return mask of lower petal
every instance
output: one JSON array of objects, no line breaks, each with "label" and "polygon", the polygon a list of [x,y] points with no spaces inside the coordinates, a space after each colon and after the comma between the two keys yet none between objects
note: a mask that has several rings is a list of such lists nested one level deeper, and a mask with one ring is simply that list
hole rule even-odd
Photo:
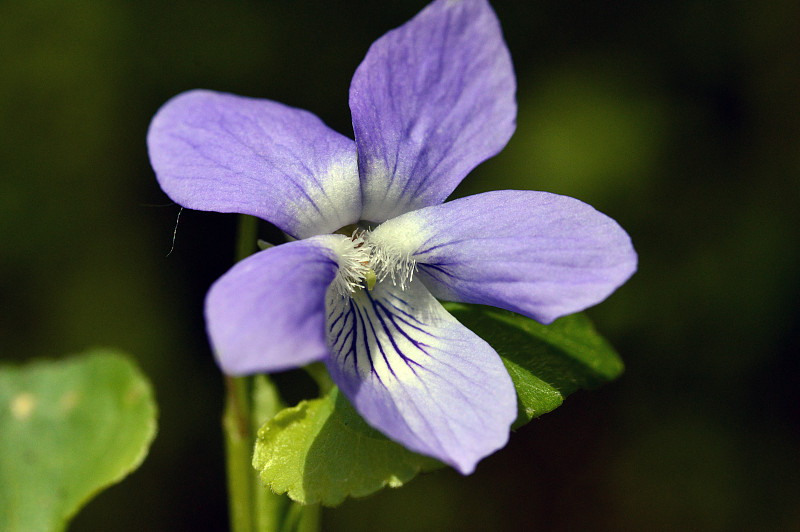
[{"label": "lower petal", "polygon": [[359,290],[350,297],[342,297],[331,289],[327,299],[327,318],[328,340],[332,354],[327,364],[332,377],[368,423],[413,451],[434,457],[453,466],[465,475],[471,473],[479,460],[504,446],[517,413],[516,394],[511,380],[497,353],[484,341],[453,318],[420,282],[411,282],[404,291],[388,282],[381,282],[371,291]]}]

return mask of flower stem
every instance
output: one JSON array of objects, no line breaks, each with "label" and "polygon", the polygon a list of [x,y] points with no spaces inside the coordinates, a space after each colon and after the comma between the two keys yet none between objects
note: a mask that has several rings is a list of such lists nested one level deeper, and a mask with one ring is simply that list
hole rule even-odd
[{"label": "flower stem", "polygon": [[[319,508],[315,506],[302,506],[290,501],[286,496],[276,495],[262,485],[257,472],[251,464],[256,435],[260,426],[282,409],[283,405],[276,387],[266,375],[257,375],[252,377],[225,377],[225,406],[222,423],[225,437],[231,532],[315,532],[319,530]],[[242,260],[256,251],[257,219],[251,216],[241,215],[239,219],[236,253],[237,260]]]},{"label": "flower stem", "polygon": [[[254,496],[256,489],[257,475],[251,465],[251,456],[254,438],[251,402],[251,377],[225,377],[225,407],[223,415],[223,428],[225,435],[230,521],[232,532],[251,532],[255,531]],[[258,223],[255,217],[242,215],[239,218],[236,248],[236,261],[242,260],[254,252]]]},{"label": "flower stem", "polygon": [[258,219],[252,216],[246,215],[240,215],[238,222],[236,250],[236,260],[240,261],[254,253],[256,251],[257,235],[257,223]]},{"label": "flower stem", "polygon": [[249,395],[249,377],[237,378],[226,376],[226,404],[223,416],[223,427],[225,435],[230,521],[232,532],[254,532],[252,506],[255,472],[250,464],[253,436],[250,428]]}]

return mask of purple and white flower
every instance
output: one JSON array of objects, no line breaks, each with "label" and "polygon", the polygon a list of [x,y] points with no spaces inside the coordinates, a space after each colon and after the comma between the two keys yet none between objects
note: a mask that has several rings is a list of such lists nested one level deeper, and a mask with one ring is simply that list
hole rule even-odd
[{"label": "purple and white flower", "polygon": [[231,375],[274,372],[323,360],[335,382],[368,423],[411,450],[437,458],[467,475],[483,457],[504,446],[518,411],[513,383],[494,349],[450,315],[437,300],[484,304],[508,309],[546,323],[602,301],[636,271],[636,256],[627,233],[613,220],[576,199],[542,192],[505,190],[480,194],[443,203],[469,171],[504,148],[516,127],[515,76],[497,18],[486,0],[436,0],[407,23],[375,41],[352,79],[349,98],[355,141],[330,129],[313,114],[270,101],[200,90],[179,94],[157,111],[148,133],[149,154],[161,187],[176,203],[191,209],[250,214],[267,220],[296,240],[262,251],[236,264],[212,286],[205,301],[208,333],[221,369]]}]

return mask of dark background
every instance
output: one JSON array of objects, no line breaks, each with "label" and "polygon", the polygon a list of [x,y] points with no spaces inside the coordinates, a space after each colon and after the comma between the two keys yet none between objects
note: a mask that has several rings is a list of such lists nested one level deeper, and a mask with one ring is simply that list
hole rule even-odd
[{"label": "dark background", "polygon": [[[800,256],[800,3],[795,1],[683,0],[662,3],[498,0],[493,4],[503,25],[518,76],[519,129],[503,153],[478,168],[455,192],[459,196],[502,187],[544,190],[578,197],[618,220],[630,233],[641,257],[637,276],[590,314],[622,354],[628,370],[619,381],[595,391],[577,393],[556,410],[514,433],[507,448],[482,462],[472,477],[444,471],[419,477],[406,486],[324,511],[324,530],[800,530],[799,286]],[[142,469],[95,499],[80,513],[69,530],[138,531],[223,530],[227,525],[220,417],[223,385],[205,340],[201,312],[205,289],[232,264],[235,216],[188,211],[182,213],[173,252],[169,255],[178,208],[159,190],[147,158],[144,133],[158,106],[180,91],[200,87],[272,99],[311,110],[336,129],[351,136],[347,98],[350,77],[372,41],[417,13],[425,1],[74,1],[5,1],[0,2],[0,344],[3,358],[56,357],[101,344],[128,350],[153,380],[160,405],[160,432]]]}]

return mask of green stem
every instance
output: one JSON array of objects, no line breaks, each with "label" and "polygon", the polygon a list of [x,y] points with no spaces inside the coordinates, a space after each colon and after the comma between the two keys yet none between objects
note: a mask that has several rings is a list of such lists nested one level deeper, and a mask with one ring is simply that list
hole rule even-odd
[{"label": "green stem", "polygon": [[238,222],[236,252],[236,260],[240,261],[254,253],[256,251],[257,235],[257,223],[258,219],[252,216],[246,215],[240,215]]},{"label": "green stem", "polygon": [[[274,494],[262,485],[257,472],[251,464],[256,435],[259,427],[284,407],[276,388],[268,376],[259,375],[252,377],[225,377],[226,397],[223,424],[225,435],[231,532],[315,532],[319,530],[319,506],[302,506],[292,502],[287,497]],[[257,219],[250,216],[240,215],[236,251],[237,260],[242,260],[256,251],[257,231]]]},{"label": "green stem", "polygon": [[307,374],[313,378],[318,387],[319,396],[324,396],[331,390],[334,385],[324,364],[320,362],[315,362],[303,367]]},{"label": "green stem", "polygon": [[[225,435],[230,521],[232,532],[253,532],[255,523],[253,504],[256,486],[254,480],[255,472],[251,465],[251,458],[254,439],[251,392],[251,377],[238,378],[225,376],[225,407],[223,415],[223,428]],[[236,249],[236,261],[242,260],[254,252],[257,233],[257,218],[241,215],[239,219]]]},{"label": "green stem", "polygon": [[292,502],[286,513],[281,530],[281,532],[317,532],[320,528],[319,523],[320,510],[319,505],[315,505],[303,506]]},{"label": "green stem", "polygon": [[249,387],[249,377],[236,378],[225,376],[226,402],[223,418],[223,427],[225,435],[230,521],[232,532],[250,532],[254,531],[252,506],[253,492],[253,477],[255,473],[250,463],[253,443],[253,436],[250,428]]}]

